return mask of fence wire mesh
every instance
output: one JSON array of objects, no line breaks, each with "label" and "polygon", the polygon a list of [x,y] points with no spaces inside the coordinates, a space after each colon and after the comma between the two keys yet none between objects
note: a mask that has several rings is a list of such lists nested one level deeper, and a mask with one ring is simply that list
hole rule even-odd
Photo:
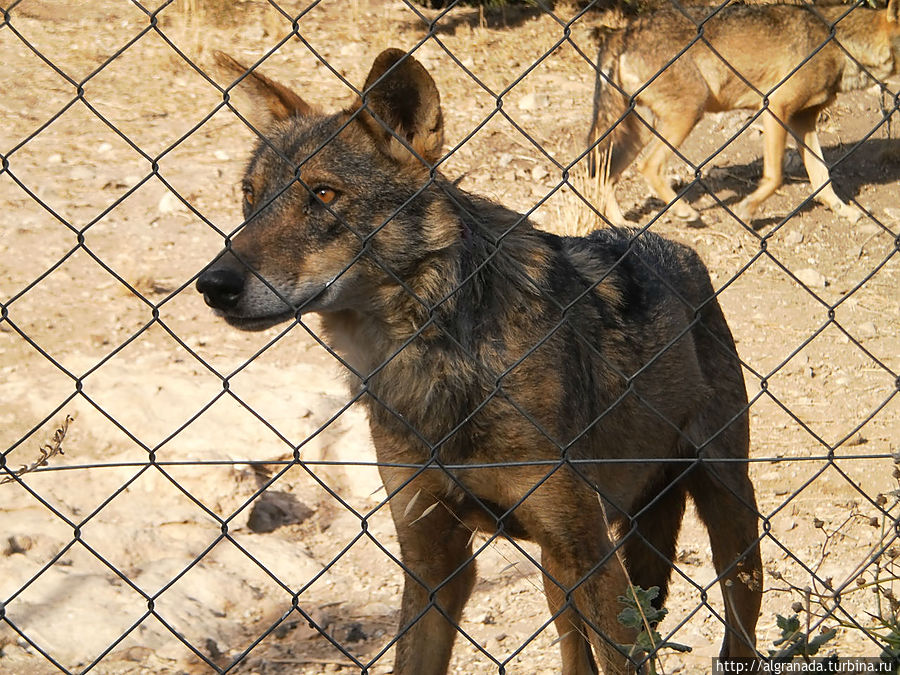
[{"label": "fence wire mesh", "polygon": [[[407,1],[101,1],[72,3],[24,0],[1,7],[0,170],[0,393],[0,672],[443,673],[441,646],[454,639],[451,672],[560,672],[560,655],[573,671],[616,651],[660,672],[707,672],[719,652],[740,656],[753,648],[754,592],[762,590],[754,653],[884,657],[896,668],[900,639],[897,598],[900,350],[898,147],[890,129],[897,112],[897,20],[862,3],[815,9],[822,29],[777,17],[799,8],[665,6],[675,24],[596,3],[477,6]],[[392,308],[371,309],[398,337],[387,350],[373,334],[351,336],[352,350],[315,310],[325,293],[297,300],[284,276],[319,273],[336,258],[342,263],[325,288],[344,288],[372,268],[417,323],[399,326]],[[208,310],[194,287],[210,260],[238,260],[259,297],[275,299],[285,322],[254,332],[236,331]],[[437,82],[444,144],[430,151],[406,112],[428,97],[390,86],[392,69],[366,83],[375,56],[392,46],[417,59]],[[321,110],[350,112],[314,133],[259,124],[262,85],[252,73],[266,73]],[[577,291],[552,293],[525,219],[541,230],[572,236],[600,229],[601,274],[580,244],[534,238],[567,255]],[[712,294],[659,270],[657,234],[693,247],[709,269]],[[662,581],[671,570],[665,613],[628,630],[628,577]],[[652,143],[639,167],[661,147],[676,187],[671,198],[648,171],[617,171],[615,148]],[[704,108],[690,78],[710,79],[726,71],[757,100],[745,110],[713,87]],[[586,169],[597,156],[632,230],[616,240],[608,195]],[[698,432],[680,418],[679,396],[730,413]],[[468,256],[462,271],[441,267],[429,243],[448,235]],[[672,328],[669,315],[637,318],[635,307],[655,292],[688,319]],[[701,386],[692,381],[684,344],[696,339],[700,361],[725,365]],[[754,202],[777,164],[777,136],[790,138],[783,186]],[[766,30],[729,41],[718,28],[746,20],[741,13],[770,17]],[[750,457],[717,454],[745,418],[750,424]],[[252,228],[294,227],[316,209],[331,227],[259,237]],[[510,284],[478,291],[511,304],[459,307],[484,277]],[[742,371],[748,402],[727,407],[729,372]],[[441,425],[471,371],[481,387]],[[825,150],[802,120],[778,120],[809,104]],[[238,306],[227,275],[216,280],[221,310]],[[484,326],[507,326],[489,339],[504,359],[485,359]],[[602,407],[579,399],[584,376],[601,392]],[[215,66],[214,51],[228,52],[250,73]],[[711,328],[719,303],[737,343]],[[245,243],[268,238],[277,240],[262,262]],[[530,315],[520,288],[528,288],[550,320]],[[340,200],[363,189],[370,200],[351,213]],[[761,87],[747,69],[778,70],[772,86]],[[282,91],[281,110],[314,114]],[[660,328],[660,336],[628,334],[626,323]],[[483,195],[524,215],[514,216],[465,195]],[[702,49],[714,56],[691,73],[683,68]],[[820,114],[818,108],[840,80],[846,90]],[[664,90],[674,124],[652,108]],[[422,377],[389,381],[409,361]],[[754,550],[762,556],[763,579],[751,578]],[[447,220],[427,199],[466,216]],[[406,163],[384,179],[384,159]],[[685,492],[694,499],[678,535]],[[657,436],[689,453],[654,448]],[[291,255],[318,246],[314,260]],[[333,242],[353,242],[342,259]],[[740,487],[746,469],[756,493]]]}]

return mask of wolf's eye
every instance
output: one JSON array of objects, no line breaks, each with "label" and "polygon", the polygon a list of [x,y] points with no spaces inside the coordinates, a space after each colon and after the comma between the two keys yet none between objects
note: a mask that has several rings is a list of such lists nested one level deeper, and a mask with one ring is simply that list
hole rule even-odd
[{"label": "wolf's eye", "polygon": [[242,184],[243,196],[244,200],[247,204],[252,206],[254,202],[255,198],[253,187],[249,182]]},{"label": "wolf's eye", "polygon": [[327,186],[322,186],[314,188],[313,192],[320,201],[325,204],[330,204],[337,198],[337,191]]}]

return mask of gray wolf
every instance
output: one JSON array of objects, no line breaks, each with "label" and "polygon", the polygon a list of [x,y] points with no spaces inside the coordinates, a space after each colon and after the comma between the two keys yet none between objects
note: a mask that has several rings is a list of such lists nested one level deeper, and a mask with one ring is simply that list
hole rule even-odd
[{"label": "gray wolf", "polygon": [[367,410],[405,575],[394,671],[399,675],[445,674],[462,611],[476,581],[472,533],[533,540],[540,545],[546,597],[559,634],[564,674],[597,673],[594,653],[607,673],[631,668],[617,646],[636,640],[616,619],[628,582],[666,592],[687,495],[691,497],[708,529],[725,603],[724,656],[752,656],[761,595],[761,572],[754,490],[747,473],[748,439],[747,397],[734,344],[702,261],[691,249],[648,233],[609,228],[585,238],[563,238],[535,229],[524,216],[458,188],[435,168],[442,156],[443,118],[438,89],[426,69],[405,51],[390,49],[377,56],[358,100],[346,109],[326,114],[287,88],[222,55],[218,60],[256,104],[261,138],[253,152],[243,182],[244,225],[196,281],[208,305],[237,329],[256,330],[318,312],[325,339],[345,364]]},{"label": "gray wolf", "polygon": [[[604,34],[599,51],[593,121],[587,143],[596,150],[588,159],[592,174],[599,175],[605,192],[601,209],[614,224],[625,221],[614,195],[615,180],[648,145],[639,168],[655,195],[672,206],[675,216],[692,222],[700,219],[696,211],[677,196],[665,176],[665,164],[670,152],[681,144],[705,112],[761,107],[764,132],[763,176],[756,190],[734,207],[734,214],[748,223],[758,208],[782,183],[782,164],[788,132],[796,139],[816,198],[852,223],[862,215],[858,209],[843,202],[834,191],[815,128],[819,113],[834,100],[837,92],[867,87],[875,82],[862,68],[881,81],[900,69],[900,0],[891,0],[885,10],[840,7],[812,8],[785,5],[729,6],[716,13],[714,8],[665,9],[643,16],[627,27]],[[830,38],[831,24],[835,24],[836,40]],[[629,108],[632,96],[637,107]]]}]

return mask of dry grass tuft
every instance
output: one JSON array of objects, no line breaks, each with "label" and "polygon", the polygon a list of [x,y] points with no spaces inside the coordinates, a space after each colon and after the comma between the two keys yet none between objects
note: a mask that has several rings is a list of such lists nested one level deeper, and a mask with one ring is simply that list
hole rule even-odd
[{"label": "dry grass tuft", "polygon": [[238,9],[234,0],[185,0],[177,6],[181,14],[192,23],[203,24],[212,23],[219,26],[232,25],[236,22],[235,16]]},{"label": "dry grass tuft", "polygon": [[608,223],[601,215],[605,210],[606,201],[608,193],[608,157],[601,157],[598,161],[600,169],[596,177],[590,177],[585,161],[578,164],[569,172],[568,187],[561,192],[562,201],[557,206],[557,233],[566,236],[584,236],[595,230],[608,225]]}]

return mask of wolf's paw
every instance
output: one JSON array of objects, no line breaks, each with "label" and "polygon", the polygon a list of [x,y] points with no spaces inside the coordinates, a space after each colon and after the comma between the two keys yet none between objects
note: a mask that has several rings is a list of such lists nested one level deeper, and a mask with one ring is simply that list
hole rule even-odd
[{"label": "wolf's paw", "polygon": [[705,227],[706,225],[702,219],[698,211],[682,201],[678,201],[670,210],[670,214],[676,219],[683,222],[691,227]]},{"label": "wolf's paw", "polygon": [[838,207],[833,209],[836,214],[847,221],[852,225],[856,224],[864,214],[860,209],[850,204],[842,203]]},{"label": "wolf's paw", "polygon": [[746,198],[740,202],[734,207],[732,209],[733,214],[743,223],[747,225],[751,224],[758,206],[756,202]]}]

